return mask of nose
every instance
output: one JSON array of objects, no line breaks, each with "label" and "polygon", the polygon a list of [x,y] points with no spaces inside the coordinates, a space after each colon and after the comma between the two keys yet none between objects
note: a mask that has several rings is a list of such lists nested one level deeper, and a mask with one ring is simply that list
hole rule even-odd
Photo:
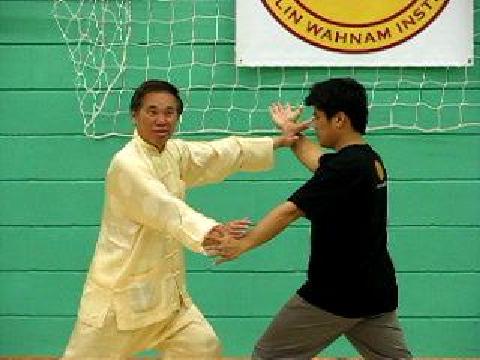
[{"label": "nose", "polygon": [[163,113],[159,113],[159,114],[155,116],[154,121],[155,125],[161,126],[164,125],[168,124],[168,122],[167,115],[166,117]]}]

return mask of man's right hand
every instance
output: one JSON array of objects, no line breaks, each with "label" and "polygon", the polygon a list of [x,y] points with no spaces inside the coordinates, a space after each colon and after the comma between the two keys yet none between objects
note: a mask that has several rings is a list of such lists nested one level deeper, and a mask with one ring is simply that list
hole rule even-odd
[{"label": "man's right hand", "polygon": [[250,226],[252,224],[250,220],[246,218],[234,220],[221,224],[215,226],[206,234],[202,245],[207,246],[220,243],[225,237],[231,237],[238,240],[244,237]]},{"label": "man's right hand", "polygon": [[207,233],[202,244],[203,247],[208,255],[216,258],[215,263],[219,264],[223,262],[233,260],[248,249],[248,246],[243,239],[251,223],[249,219],[241,219],[239,220],[235,220],[215,226]]},{"label": "man's right hand", "polygon": [[203,247],[207,255],[211,257],[215,258],[215,264],[220,264],[224,262],[233,260],[239,256],[250,248],[248,241],[242,239],[240,240],[233,237],[227,232],[222,231],[218,229],[212,232],[212,237],[206,238],[203,243]]},{"label": "man's right hand", "polygon": [[245,219],[233,220],[228,222],[224,225],[226,230],[230,235],[236,239],[240,239],[245,236],[245,234],[248,230],[252,223],[248,218],[243,218]]}]

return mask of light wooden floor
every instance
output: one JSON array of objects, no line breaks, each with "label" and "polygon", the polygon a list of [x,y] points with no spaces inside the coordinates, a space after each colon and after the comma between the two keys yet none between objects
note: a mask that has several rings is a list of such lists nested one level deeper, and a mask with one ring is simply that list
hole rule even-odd
[{"label": "light wooden floor", "polygon": [[[32,356],[0,356],[0,360],[58,360],[58,357]],[[415,358],[415,360],[475,360],[480,360],[480,357],[461,358],[435,357],[424,357],[420,358]],[[311,360],[361,360],[363,359],[358,357],[354,358],[347,358],[343,357],[335,358],[316,357]],[[250,357],[226,357],[222,360],[250,360]],[[128,360],[143,360],[152,359],[151,357],[135,357]]]}]

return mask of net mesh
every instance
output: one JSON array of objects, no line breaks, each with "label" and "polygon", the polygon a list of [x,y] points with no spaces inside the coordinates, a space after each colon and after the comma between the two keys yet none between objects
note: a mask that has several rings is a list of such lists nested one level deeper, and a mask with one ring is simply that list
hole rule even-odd
[{"label": "net mesh", "polygon": [[[54,0],[53,14],[67,46],[75,72],[75,84],[85,135],[92,137],[101,137],[132,134],[132,123],[128,108],[133,89],[146,79],[155,78],[168,80],[180,88],[186,107],[179,126],[178,133],[235,133],[246,134],[272,132],[273,128],[268,115],[268,107],[272,102],[280,101],[298,104],[302,102],[312,83],[331,77],[350,76],[362,82],[368,90],[370,111],[369,130],[400,129],[433,132],[453,131],[466,127],[480,125],[480,54],[477,46],[475,50],[475,66],[462,67],[412,68],[341,68],[327,67],[305,68],[248,68],[234,66],[235,14],[234,0]],[[475,11],[476,18],[480,11],[477,0]],[[475,40],[480,39],[476,32]]]}]

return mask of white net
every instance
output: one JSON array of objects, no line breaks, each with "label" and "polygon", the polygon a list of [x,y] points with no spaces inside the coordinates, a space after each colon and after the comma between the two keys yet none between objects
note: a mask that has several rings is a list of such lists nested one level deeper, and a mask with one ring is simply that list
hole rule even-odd
[{"label": "white net", "polygon": [[[471,126],[480,126],[480,47],[475,47],[475,67],[405,68],[237,68],[234,63],[234,0],[54,0],[54,16],[67,45],[76,76],[75,83],[85,135],[95,137],[131,134],[132,124],[128,108],[133,90],[144,80],[154,78],[169,80],[180,88],[186,105],[178,133],[264,133],[274,131],[268,115],[268,106],[275,101],[301,104],[312,83],[332,77],[349,76],[361,81],[368,88],[370,103],[369,130],[400,129],[430,132],[441,131],[452,131]],[[480,2],[476,0],[475,16],[480,16]],[[480,40],[476,32],[476,41]]]}]

